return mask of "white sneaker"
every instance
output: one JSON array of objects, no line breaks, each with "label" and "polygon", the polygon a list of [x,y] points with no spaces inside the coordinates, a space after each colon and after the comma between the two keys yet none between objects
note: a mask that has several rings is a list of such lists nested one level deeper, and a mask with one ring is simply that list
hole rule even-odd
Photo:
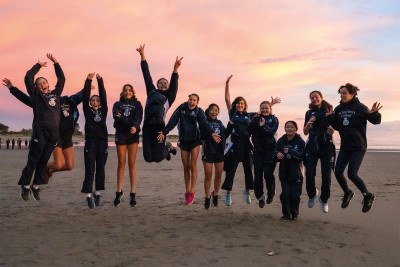
[{"label": "white sneaker", "polygon": [[226,206],[231,206],[232,202],[231,193],[230,191],[226,191],[225,198],[225,202]]},{"label": "white sneaker", "polygon": [[324,203],[321,199],[322,198],[319,198],[321,211],[325,213],[328,213],[329,210],[328,203]]},{"label": "white sneaker", "polygon": [[318,188],[317,190],[316,188],[316,193],[314,197],[314,198],[309,199],[308,202],[308,206],[309,208],[313,208],[316,200],[318,198],[319,194]]},{"label": "white sneaker", "polygon": [[251,204],[251,198],[250,191],[245,189],[243,191],[243,195],[246,203],[249,204]]}]

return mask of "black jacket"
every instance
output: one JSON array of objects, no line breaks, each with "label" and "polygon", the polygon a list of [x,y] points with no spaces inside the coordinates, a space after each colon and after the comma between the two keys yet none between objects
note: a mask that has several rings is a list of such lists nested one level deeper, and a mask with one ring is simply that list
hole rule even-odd
[{"label": "black jacket", "polygon": [[[133,99],[128,100],[121,98],[120,101],[115,102],[113,106],[114,127],[118,133],[119,132],[129,133],[132,127],[136,128],[137,135],[141,130],[140,125],[142,121],[143,117],[143,109],[139,100]],[[120,117],[116,117],[117,113],[119,113],[122,115]]]},{"label": "black jacket", "polygon": [[[279,121],[277,117],[273,115],[263,116],[258,116],[254,116],[249,125],[248,130],[249,134],[251,134],[252,141],[255,151],[261,152],[267,150],[274,150],[276,145],[276,140],[275,138],[276,132],[279,126]],[[260,126],[260,121],[261,117],[265,118],[265,124],[262,126]]]},{"label": "black jacket", "polygon": [[[202,134],[203,140],[204,138],[203,145],[204,153],[205,155],[216,154],[223,154],[224,152],[226,141],[226,130],[223,124],[220,120],[216,119],[214,120],[210,118],[206,119],[211,126],[213,130],[212,132],[218,134],[221,138],[221,142],[217,143],[214,140],[211,135],[210,135],[206,133]],[[202,132],[204,131],[202,128]]]},{"label": "black jacket", "polygon": [[381,120],[381,115],[379,112],[371,113],[368,112],[369,109],[363,104],[359,100],[356,96],[352,100],[346,103],[340,103],[335,109],[333,115],[329,116],[329,122],[333,128],[339,132],[341,139],[341,144],[340,149],[354,151],[364,151],[367,149],[366,126],[368,121],[373,124],[380,124]]}]

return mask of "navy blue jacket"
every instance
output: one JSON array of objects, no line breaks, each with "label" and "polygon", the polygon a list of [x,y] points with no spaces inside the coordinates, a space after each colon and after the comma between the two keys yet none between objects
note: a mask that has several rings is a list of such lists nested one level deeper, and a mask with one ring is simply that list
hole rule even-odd
[{"label": "navy blue jacket", "polygon": [[[128,100],[121,98],[119,101],[115,102],[113,107],[114,127],[117,132],[121,132],[128,133],[131,131],[131,127],[135,127],[137,135],[141,131],[140,125],[142,121],[143,117],[143,109],[139,100],[133,99]],[[116,117],[117,113],[119,113],[122,115],[120,117]]]},{"label": "navy blue jacket", "polygon": [[218,134],[221,138],[221,142],[217,143],[214,140],[211,135],[210,135],[206,133],[202,134],[203,140],[204,138],[203,145],[204,153],[205,155],[216,154],[224,154],[224,151],[226,143],[226,130],[223,124],[220,120],[216,119],[214,120],[210,118],[206,119],[211,126],[213,131],[211,132]]},{"label": "navy blue jacket", "polygon": [[[274,150],[276,145],[276,141],[275,136],[279,126],[279,121],[277,117],[273,115],[264,116],[260,115],[261,116],[254,116],[249,125],[248,130],[249,134],[251,134],[253,146],[255,151],[260,152],[267,150]],[[262,116],[265,120],[265,124],[262,126],[260,126],[260,120]]]},{"label": "navy blue jacket", "polygon": [[334,114],[329,117],[329,122],[333,128],[339,132],[341,139],[341,144],[340,149],[354,151],[364,151],[367,149],[366,126],[368,121],[373,124],[381,124],[381,115],[379,112],[371,113],[368,112],[368,108],[363,104],[362,104],[356,96],[351,101],[344,103],[340,102],[340,103],[334,110]]}]

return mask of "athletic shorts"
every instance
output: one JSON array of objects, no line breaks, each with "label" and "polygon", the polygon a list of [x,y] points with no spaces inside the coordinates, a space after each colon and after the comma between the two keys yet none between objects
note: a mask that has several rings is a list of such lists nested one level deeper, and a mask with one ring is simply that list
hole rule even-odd
[{"label": "athletic shorts", "polygon": [[139,143],[139,134],[135,134],[120,132],[116,132],[115,137],[115,144],[118,145],[129,145],[135,143]]},{"label": "athletic shorts", "polygon": [[217,163],[224,162],[224,156],[221,152],[221,154],[215,153],[213,154],[203,155],[202,158],[203,161],[209,163]]},{"label": "athletic shorts", "polygon": [[194,141],[179,141],[179,146],[181,149],[181,150],[189,152],[194,148],[202,144],[202,142],[201,140],[198,140]]},{"label": "athletic shorts", "polygon": [[63,150],[68,148],[73,147],[72,134],[65,134],[67,135],[60,136],[59,140],[57,144],[57,147],[61,148]]}]

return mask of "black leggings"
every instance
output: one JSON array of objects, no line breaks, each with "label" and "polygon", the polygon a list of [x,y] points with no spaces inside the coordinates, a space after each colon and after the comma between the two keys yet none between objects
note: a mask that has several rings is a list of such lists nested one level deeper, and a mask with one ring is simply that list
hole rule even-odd
[{"label": "black leggings", "polygon": [[95,139],[89,139],[85,141],[84,153],[85,171],[85,177],[82,188],[81,193],[93,193],[93,182],[95,178],[95,191],[105,190],[105,167],[108,156],[108,143],[107,139],[103,140]]},{"label": "black leggings", "polygon": [[[230,150],[226,156],[224,163],[224,169],[226,173],[225,179],[221,188],[228,191],[231,191],[233,187],[234,178],[238,165],[240,161],[236,151],[232,152]],[[254,187],[252,168],[253,163],[252,156],[249,152],[244,155],[242,155],[243,159],[242,160],[245,176],[245,190],[252,190]]]},{"label": "black leggings", "polygon": [[163,141],[158,141],[157,137],[159,132],[163,130],[164,126],[163,124],[144,124],[143,127],[142,137],[143,151],[143,155],[146,162],[160,162],[166,158],[169,152],[165,145],[165,137]]},{"label": "black leggings", "polygon": [[360,167],[366,151],[356,151],[340,150],[338,156],[336,163],[335,171],[335,175],[338,182],[345,194],[351,191],[348,186],[346,179],[344,175],[344,170],[348,164],[348,176],[350,180],[354,183],[361,192],[361,193],[365,194],[369,193],[363,180],[358,176],[358,172]]},{"label": "black leggings", "polygon": [[256,151],[254,154],[254,192],[257,199],[260,199],[264,195],[263,184],[263,179],[265,179],[266,186],[267,190],[267,195],[273,197],[275,194],[275,180],[274,171],[276,166],[276,162],[273,156],[274,150],[272,149],[261,151]]}]

